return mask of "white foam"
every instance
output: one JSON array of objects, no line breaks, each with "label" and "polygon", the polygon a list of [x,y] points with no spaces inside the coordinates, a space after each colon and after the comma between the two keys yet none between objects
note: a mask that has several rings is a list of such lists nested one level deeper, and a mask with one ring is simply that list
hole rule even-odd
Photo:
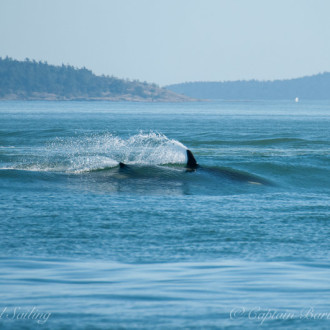
[{"label": "white foam", "polygon": [[107,133],[105,134],[92,134],[67,138],[63,137],[57,138],[46,146],[33,151],[32,155],[27,155],[22,158],[20,162],[14,165],[12,169],[20,169],[34,171],[47,171],[58,172],[79,173],[118,166],[119,162],[130,164],[152,165],[175,164],[186,163],[186,148],[183,144],[176,140],[170,139],[163,134],[155,132],[141,133],[124,138]]},{"label": "white foam", "polygon": [[126,140],[121,140],[120,150],[116,150],[120,156],[122,162],[130,164],[137,164],[154,165],[169,164],[184,163],[186,160],[186,147],[178,141],[168,138],[162,134],[153,132],[147,133],[140,132],[139,134],[132,136]]}]

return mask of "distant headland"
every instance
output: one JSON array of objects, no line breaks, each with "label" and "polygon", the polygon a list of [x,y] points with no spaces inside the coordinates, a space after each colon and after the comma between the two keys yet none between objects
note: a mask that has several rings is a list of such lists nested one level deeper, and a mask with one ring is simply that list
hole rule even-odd
[{"label": "distant headland", "polygon": [[182,94],[193,98],[213,100],[215,99],[222,100],[283,100],[306,99],[330,100],[330,73],[326,72],[320,74],[293,79],[268,81],[259,81],[255,80],[243,81],[206,82],[188,82],[166,86],[164,87],[176,93]]},{"label": "distant headland", "polygon": [[144,82],[121,79],[111,76],[97,76],[89,70],[85,68],[77,68],[68,65],[56,66],[47,64],[47,62],[38,62],[31,60],[19,61],[8,57],[4,58],[0,58],[0,100],[94,100],[152,102],[178,102],[195,101],[191,98],[160,87],[155,84],[151,84]]},{"label": "distant headland", "polygon": [[309,99],[330,100],[330,73],[327,72],[311,76],[285,80],[263,81],[252,80],[246,81],[190,82],[169,85],[162,88],[155,84],[133,80],[122,79],[111,76],[97,76],[92,71],[85,68],[76,68],[69,65],[55,66],[44,62],[32,60],[19,61],[8,57],[0,58],[0,100],[97,100],[120,101],[153,102],[189,102],[199,100],[262,100]]}]

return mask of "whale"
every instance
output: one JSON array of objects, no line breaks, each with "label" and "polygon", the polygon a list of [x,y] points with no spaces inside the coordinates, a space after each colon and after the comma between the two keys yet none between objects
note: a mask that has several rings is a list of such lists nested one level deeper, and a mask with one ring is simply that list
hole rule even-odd
[{"label": "whale", "polygon": [[191,150],[187,149],[186,151],[187,157],[187,161],[186,166],[187,172],[193,172],[197,170],[206,172],[215,176],[225,177],[231,180],[236,181],[245,182],[250,184],[263,185],[273,185],[269,181],[256,175],[228,168],[222,167],[223,168],[215,167],[208,167],[200,166],[197,162]]},{"label": "whale", "polygon": [[[231,180],[232,181],[237,181],[251,184],[262,185],[272,185],[272,183],[265,179],[253,174],[238,170],[232,169],[232,168],[212,166],[203,166],[199,165],[196,159],[191,150],[187,149],[186,150],[187,161],[185,167],[185,172],[196,172],[196,171],[217,177]],[[119,169],[124,172],[128,172],[128,173],[132,171],[131,165],[128,165],[120,161],[119,165]]]}]

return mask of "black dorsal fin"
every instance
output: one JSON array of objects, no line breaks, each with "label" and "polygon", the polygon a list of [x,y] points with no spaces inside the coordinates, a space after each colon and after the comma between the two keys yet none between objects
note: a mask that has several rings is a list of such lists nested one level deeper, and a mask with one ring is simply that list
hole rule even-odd
[{"label": "black dorsal fin", "polygon": [[187,156],[187,166],[188,168],[192,168],[193,169],[198,167],[197,161],[196,160],[194,156],[190,150],[188,149],[186,150]]},{"label": "black dorsal fin", "polygon": [[124,163],[120,162],[119,165],[120,168],[125,168],[126,166]]}]

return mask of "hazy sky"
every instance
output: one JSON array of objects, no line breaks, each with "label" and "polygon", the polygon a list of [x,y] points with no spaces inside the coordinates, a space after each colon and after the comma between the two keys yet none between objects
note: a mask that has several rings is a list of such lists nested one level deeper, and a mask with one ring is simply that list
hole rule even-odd
[{"label": "hazy sky", "polygon": [[18,59],[27,58],[46,61],[51,64],[69,64],[79,67],[85,66],[97,74],[113,75],[123,78],[144,80],[162,85],[187,81],[210,81],[248,79],[271,79],[296,77],[313,74],[330,70],[330,0],[324,0],[76,0],[0,0],[0,56],[8,56]]}]

